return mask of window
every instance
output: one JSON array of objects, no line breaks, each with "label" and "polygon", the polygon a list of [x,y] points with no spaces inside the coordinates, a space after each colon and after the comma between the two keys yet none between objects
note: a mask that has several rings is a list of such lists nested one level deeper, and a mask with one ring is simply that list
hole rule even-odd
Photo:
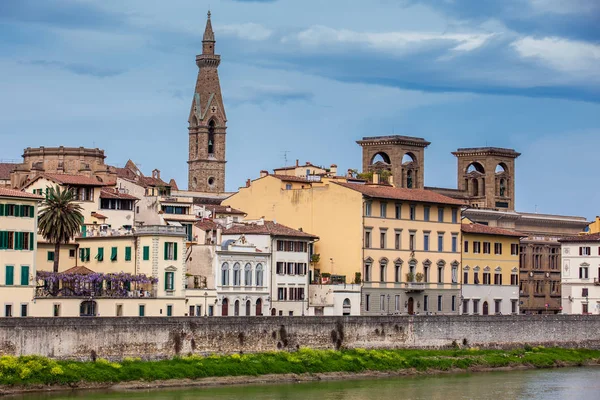
[{"label": "window", "polygon": [[442,252],[443,250],[443,242],[444,234],[442,233],[438,233],[438,251]]},{"label": "window", "polygon": [[395,295],[395,308],[394,308],[396,312],[400,311],[400,295]]},{"label": "window", "polygon": [[464,314],[468,314],[468,309],[469,301],[468,299],[464,299],[462,305],[463,306],[462,313]]},{"label": "window", "polygon": [[476,271],[474,271],[474,284],[478,284],[480,283],[479,278],[479,273]]},{"label": "window", "polygon": [[385,282],[386,280],[386,268],[387,264],[384,262],[383,261],[380,265],[380,282]]},{"label": "window", "polygon": [[415,242],[415,238],[416,232],[412,231],[409,234],[409,249],[410,251],[414,251],[416,246]]},{"label": "window", "polygon": [[256,279],[255,282],[256,286],[261,287],[263,286],[263,269],[262,264],[257,264],[255,271],[256,275]]},{"label": "window", "polygon": [[214,316],[214,307],[213,305],[209,305],[208,308],[208,316]]},{"label": "window", "polygon": [[513,314],[517,314],[517,307],[518,301],[516,300],[511,300],[511,313]]},{"label": "window", "polygon": [[410,207],[410,220],[416,220],[416,206],[411,204]]},{"label": "window", "polygon": [[452,223],[457,223],[458,221],[458,210],[454,208],[452,210]]},{"label": "window", "polygon": [[424,274],[423,280],[424,282],[428,282],[430,281],[429,276],[429,269],[430,265],[428,262],[423,264],[423,271],[424,269],[423,276]]},{"label": "window", "polygon": [[588,304],[586,303],[582,303],[582,314],[588,314]]},{"label": "window", "polygon": [[579,278],[582,279],[588,279],[589,277],[588,270],[588,266],[580,266],[579,271]]},{"label": "window", "polygon": [[424,232],[423,245],[423,250],[425,251],[429,251],[429,239],[430,233],[428,232]]},{"label": "window", "polygon": [[430,207],[428,206],[424,206],[424,221],[429,221],[430,219]]},{"label": "window", "polygon": [[286,184],[286,190],[292,190],[292,184]]},{"label": "window", "polygon": [[514,272],[512,273],[511,274],[511,285],[515,286],[519,284],[518,278],[518,274]]},{"label": "window", "polygon": [[75,258],[76,254],[76,253],[75,249],[69,249],[69,257],[71,258]]},{"label": "window", "polygon": [[27,317],[28,315],[28,304],[21,304],[21,317]]},{"label": "window", "polygon": [[400,249],[401,243],[401,235],[400,231],[395,231],[395,249],[398,250]]},{"label": "window", "polygon": [[110,261],[113,261],[111,262],[117,261],[118,249],[117,247],[112,247],[111,250],[111,254]]},{"label": "window", "polygon": [[452,296],[451,297],[451,311],[455,312],[456,310],[456,296],[454,295]]},{"label": "window", "polygon": [[458,283],[458,263],[452,263],[451,278],[452,283]]},{"label": "window", "polygon": [[139,315],[140,317],[144,317],[145,315],[145,305],[141,304],[139,306]]},{"label": "window", "polygon": [[365,248],[370,248],[371,246],[371,231],[367,230],[366,232],[365,230]]},{"label": "window", "polygon": [[150,251],[150,247],[148,246],[143,246],[143,259],[144,261],[148,261],[149,259]]},{"label": "window", "polygon": [[380,247],[381,249],[385,249],[386,247],[386,230],[380,230]]},{"label": "window", "polygon": [[473,244],[473,253],[475,254],[479,254],[481,251],[481,243],[478,241],[474,241]]},{"label": "window", "polygon": [[396,282],[400,282],[401,280],[401,264],[399,263],[395,263],[394,280]]},{"label": "window", "polygon": [[494,243],[494,254],[499,255],[503,254],[502,253],[502,243]]},{"label": "window", "polygon": [[440,312],[442,311],[442,300],[443,296],[442,295],[438,295],[437,302],[437,311]]},{"label": "window", "polygon": [[21,286],[28,286],[29,284],[29,266],[21,266],[21,278],[20,282]]},{"label": "window", "polygon": [[287,293],[285,289],[286,288],[279,287],[278,290],[278,300],[282,301],[286,299]]},{"label": "window", "polygon": [[371,265],[370,263],[366,263],[364,267],[364,281],[367,282],[371,281]]},{"label": "window", "polygon": [[486,285],[490,285],[491,283],[491,274],[488,272],[483,272],[483,284]]},{"label": "window", "polygon": [[5,317],[12,317],[12,304],[5,304]]},{"label": "window", "polygon": [[582,297],[587,297],[589,296],[589,292],[588,288],[582,288]]},{"label": "window", "polygon": [[465,240],[464,243],[464,253],[468,253],[469,251],[469,242]]},{"label": "window", "polygon": [[424,295],[423,298],[423,309],[425,312],[429,311],[428,302],[428,295]]},{"label": "window", "polygon": [[438,274],[438,278],[437,282],[439,283],[443,283],[444,267],[444,265],[440,263],[440,264],[437,265]]},{"label": "window", "polygon": [[167,260],[177,260],[177,243],[175,242],[165,242],[164,245],[164,259]]},{"label": "window", "polygon": [[479,299],[473,299],[473,314],[479,314]]},{"label": "window", "polygon": [[295,273],[295,263],[292,262],[288,262],[287,265],[287,274],[290,275],[294,275]]},{"label": "window", "polygon": [[53,304],[53,317],[60,317],[61,304]]},{"label": "window", "polygon": [[386,218],[387,214],[387,203],[385,202],[381,202],[380,205],[380,217],[382,218]]},{"label": "window", "polygon": [[385,311],[385,295],[380,295],[380,309],[381,311]]},{"label": "window", "polygon": [[396,203],[395,206],[395,218],[397,219],[401,219],[401,206],[403,206],[399,203]]},{"label": "window", "polygon": [[126,246],[128,247],[125,247],[125,261],[131,261],[131,254],[132,248],[130,246]]},{"label": "window", "polygon": [[221,285],[224,286],[228,286],[229,284],[229,267],[228,263],[224,263],[222,264],[221,279]]},{"label": "window", "polygon": [[173,306],[171,305],[167,305],[166,307],[166,311],[167,317],[171,317],[172,315]]},{"label": "window", "polygon": [[247,286],[251,286],[252,284],[252,271],[251,264],[247,263],[245,266],[244,275],[244,285]]},{"label": "window", "polygon": [[233,286],[240,286],[241,284],[241,276],[240,265],[239,263],[235,263],[233,267]]},{"label": "window", "polygon": [[52,261],[53,263],[55,256],[55,255],[54,251],[48,251],[47,254],[47,261]]},{"label": "window", "polygon": [[8,286],[13,285],[14,283],[14,266],[6,266],[5,269],[5,285]]},{"label": "window", "polygon": [[284,275],[286,271],[286,269],[285,271],[286,266],[285,262],[277,262],[276,267],[276,273],[280,275]]},{"label": "window", "polygon": [[166,271],[168,272],[165,272],[165,290],[168,291],[174,291],[174,272],[170,271]]},{"label": "window", "polygon": [[123,304],[117,304],[116,307],[116,316],[118,317],[122,317],[123,315]]},{"label": "window", "polygon": [[463,284],[468,284],[468,271],[464,271],[463,274]]},{"label": "window", "polygon": [[369,294],[365,294],[365,311],[370,311],[370,296]]},{"label": "window", "polygon": [[491,246],[490,247],[490,242],[483,242],[483,253],[486,254],[490,254],[490,250]]},{"label": "window", "polygon": [[496,272],[494,275],[494,285],[502,285],[502,274],[500,272]]},{"label": "window", "polygon": [[451,241],[451,251],[453,252],[457,252],[457,244],[458,238],[457,234],[452,234]]},{"label": "window", "polygon": [[579,255],[591,255],[591,247],[579,247]]},{"label": "window", "polygon": [[444,222],[444,208],[440,207],[438,207],[438,222]]},{"label": "window", "polygon": [[520,245],[512,243],[514,244],[511,244],[511,255],[518,255],[519,253],[519,246]]},{"label": "window", "polygon": [[495,314],[501,314],[501,301],[500,299],[496,299],[494,300],[495,306]]},{"label": "window", "polygon": [[365,216],[366,216],[370,217],[372,213],[372,202],[368,201],[366,202],[365,203]]}]

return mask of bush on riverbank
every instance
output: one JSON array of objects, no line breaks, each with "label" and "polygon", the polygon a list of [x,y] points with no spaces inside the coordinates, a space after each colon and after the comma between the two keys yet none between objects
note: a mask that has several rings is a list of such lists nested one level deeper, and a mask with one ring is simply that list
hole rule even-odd
[{"label": "bush on riverbank", "polygon": [[540,368],[565,365],[580,365],[600,362],[600,351],[596,350],[534,347],[529,351],[518,349],[508,351],[471,349],[461,350],[369,350],[359,349],[338,351],[301,349],[296,352],[274,352],[254,354],[219,356],[214,355],[205,357],[195,355],[159,361],[142,361],[138,359],[124,359],[122,363],[110,362],[101,358],[93,362],[57,361],[38,356],[0,357],[0,385],[73,384],[79,382],[102,383],[112,383],[139,380],[148,381],[176,379],[250,375],[256,376],[265,374],[388,371],[415,369],[419,371],[461,369],[526,365]]}]

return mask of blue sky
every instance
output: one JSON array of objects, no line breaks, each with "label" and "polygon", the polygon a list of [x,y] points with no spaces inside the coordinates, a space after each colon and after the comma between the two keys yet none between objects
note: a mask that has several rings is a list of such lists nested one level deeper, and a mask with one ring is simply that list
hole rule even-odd
[{"label": "blue sky", "polygon": [[211,7],[217,54],[222,54],[220,76],[228,119],[227,190],[235,190],[249,178],[256,178],[260,170],[282,166],[286,152],[289,165],[297,159],[325,165],[337,163],[341,171],[360,167],[360,148],[354,141],[364,136],[399,134],[423,137],[433,142],[426,151],[426,185],[456,187],[456,162],[450,152],[459,147],[491,146],[512,147],[523,154],[517,161],[517,210],[580,215],[591,218],[600,213],[600,188],[598,184],[600,135],[600,0],[252,0],[183,0],[159,1],[137,0],[0,0],[0,137],[0,159],[18,159],[27,146],[93,146],[105,149],[110,163],[121,167],[130,157],[147,173],[159,167],[164,178],[174,177],[183,188],[187,180],[187,119],[196,77],[195,55],[200,52],[207,8]]}]

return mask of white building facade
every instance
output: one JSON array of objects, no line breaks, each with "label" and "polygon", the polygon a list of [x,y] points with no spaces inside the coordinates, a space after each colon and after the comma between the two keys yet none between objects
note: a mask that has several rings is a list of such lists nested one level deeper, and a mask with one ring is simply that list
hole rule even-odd
[{"label": "white building facade", "polygon": [[562,258],[562,269],[561,276],[562,296],[561,300],[562,314],[600,314],[600,233],[596,233],[560,239]]}]

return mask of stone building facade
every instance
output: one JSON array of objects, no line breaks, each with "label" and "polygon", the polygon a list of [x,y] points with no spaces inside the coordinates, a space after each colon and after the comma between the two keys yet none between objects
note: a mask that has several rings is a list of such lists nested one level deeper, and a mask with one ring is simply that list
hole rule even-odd
[{"label": "stone building facade", "polygon": [[225,192],[225,176],[226,124],[227,120],[222,98],[218,74],[218,67],[220,63],[220,56],[215,54],[215,39],[209,12],[205,32],[204,31],[202,54],[196,56],[196,63],[199,69],[189,119],[188,190],[204,192]]}]

